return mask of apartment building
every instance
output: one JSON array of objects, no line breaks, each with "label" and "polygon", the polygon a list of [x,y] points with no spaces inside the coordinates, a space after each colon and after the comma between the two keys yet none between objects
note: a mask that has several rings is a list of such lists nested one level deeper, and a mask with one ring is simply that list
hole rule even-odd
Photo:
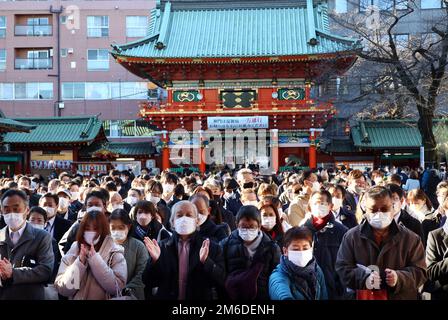
[{"label": "apartment building", "polygon": [[114,61],[109,52],[111,43],[123,44],[146,36],[150,11],[154,6],[156,1],[144,0],[121,0],[115,1],[105,0],[53,1],[2,1],[0,3],[0,108],[7,117],[41,117],[87,115],[100,114],[100,119],[114,121],[106,125],[109,129],[108,133],[113,136],[122,135],[115,120],[122,120],[128,124],[127,136],[139,135],[138,125],[131,121],[139,118],[139,102],[157,99],[160,92],[155,86],[130,73]]}]

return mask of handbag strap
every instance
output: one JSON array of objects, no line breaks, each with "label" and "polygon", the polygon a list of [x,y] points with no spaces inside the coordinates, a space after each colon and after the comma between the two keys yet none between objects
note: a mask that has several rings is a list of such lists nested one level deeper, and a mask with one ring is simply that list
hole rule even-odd
[{"label": "handbag strap", "polygon": [[[116,295],[115,297],[121,298],[122,296],[122,294],[120,290],[119,291],[118,283],[114,275],[115,287],[116,291]],[[108,260],[108,262],[107,264],[109,268],[113,270],[112,268],[112,264],[113,258],[115,254],[115,252],[112,252]],[[109,301],[111,298],[110,294],[107,294],[108,298]]]}]

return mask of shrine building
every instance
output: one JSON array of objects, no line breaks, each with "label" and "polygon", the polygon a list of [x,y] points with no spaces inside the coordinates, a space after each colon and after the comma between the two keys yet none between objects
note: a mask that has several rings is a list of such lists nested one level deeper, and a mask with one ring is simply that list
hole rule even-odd
[{"label": "shrine building", "polygon": [[[362,47],[356,40],[335,35],[330,32],[328,7],[326,1],[300,0],[263,1],[259,0],[176,0],[159,0],[151,13],[148,34],[144,39],[121,45],[113,44],[111,53],[118,63],[131,72],[167,90],[167,98],[159,104],[141,104],[141,116],[160,129],[161,155],[158,165],[163,169],[175,168],[170,158],[170,149],[176,146],[177,141],[170,141],[170,131],[181,128],[196,134],[208,129],[268,129],[271,167],[278,172],[283,164],[279,159],[295,158],[303,165],[314,169],[319,161],[316,141],[323,126],[336,112],[332,102],[314,99],[317,82],[330,77],[344,74],[356,60],[356,51]],[[188,146],[202,155],[209,144],[199,133],[199,139],[192,139]],[[232,150],[225,149],[225,163],[232,162]],[[206,170],[205,157],[201,156],[198,168],[202,172]],[[200,123],[199,129],[193,127],[193,122]]]}]

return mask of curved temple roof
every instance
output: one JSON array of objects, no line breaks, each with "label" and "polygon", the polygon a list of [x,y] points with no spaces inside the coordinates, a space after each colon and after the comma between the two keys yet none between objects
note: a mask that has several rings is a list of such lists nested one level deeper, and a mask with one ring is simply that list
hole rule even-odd
[{"label": "curved temple roof", "polygon": [[152,10],[148,36],[140,40],[122,45],[112,45],[113,49],[111,52],[114,57],[131,57],[163,59],[168,58],[231,58],[254,57],[270,57],[325,54],[352,51],[360,48],[360,43],[356,40],[333,35],[329,32],[328,9],[325,3],[313,4],[313,0],[307,0],[306,5],[285,7],[234,8],[188,9],[177,9],[168,2],[164,2],[163,11],[160,5]]}]

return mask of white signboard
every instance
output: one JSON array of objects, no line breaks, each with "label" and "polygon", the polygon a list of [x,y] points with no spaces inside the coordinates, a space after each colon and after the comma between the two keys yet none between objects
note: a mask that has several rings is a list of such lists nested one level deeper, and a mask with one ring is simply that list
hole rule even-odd
[{"label": "white signboard", "polygon": [[269,126],[268,116],[243,116],[239,117],[208,117],[207,120],[208,129],[251,129],[249,128],[258,129],[267,129]]}]

